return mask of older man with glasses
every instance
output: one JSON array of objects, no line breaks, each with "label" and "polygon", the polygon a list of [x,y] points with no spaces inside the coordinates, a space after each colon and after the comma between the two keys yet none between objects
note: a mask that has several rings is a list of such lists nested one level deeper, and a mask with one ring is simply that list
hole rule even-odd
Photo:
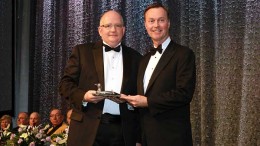
[{"label": "older man with glasses", "polygon": [[68,126],[64,121],[63,123],[64,117],[59,109],[53,109],[52,111],[51,109],[50,116],[51,127],[52,126],[47,132],[47,135],[50,136],[54,134],[59,134],[63,133]]},{"label": "older man with glasses", "polygon": [[122,16],[118,11],[113,10],[109,10],[102,15],[98,29],[99,34],[103,40],[93,43],[89,43],[78,45],[74,48],[66,66],[64,75],[61,80],[60,87],[60,92],[61,96],[69,100],[74,108],[73,108],[68,139],[68,146],[134,146],[140,144],[139,137],[139,120],[137,110],[135,109],[125,102],[121,103],[118,103],[108,99],[104,96],[97,96],[97,88],[96,84],[101,85],[98,91],[102,90],[128,94],[136,94],[137,88],[137,83],[136,82],[138,65],[141,55],[136,51],[126,46],[121,43],[123,37],[125,33],[125,28]]}]

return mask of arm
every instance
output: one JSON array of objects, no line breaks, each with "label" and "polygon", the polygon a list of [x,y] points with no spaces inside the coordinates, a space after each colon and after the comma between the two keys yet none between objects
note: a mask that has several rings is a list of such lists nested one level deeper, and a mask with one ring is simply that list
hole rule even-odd
[{"label": "arm", "polygon": [[81,70],[79,55],[79,46],[77,46],[73,48],[72,53],[68,60],[67,65],[66,63],[64,74],[60,82],[59,90],[61,97],[65,97],[69,102],[75,106],[80,109],[81,107],[81,102],[83,99],[85,92],[83,89],[78,88],[78,84],[80,76]]},{"label": "arm", "polygon": [[[68,60],[67,64],[65,68],[64,74],[60,82],[59,91],[61,96],[66,98],[68,101],[79,109],[81,109],[82,101],[97,103],[104,98],[97,96],[93,96],[93,93],[97,92],[94,90],[88,90],[87,92],[85,85],[87,81],[88,82],[86,78],[82,79],[80,74],[84,74],[84,78],[86,75],[86,68],[84,73],[82,70],[82,62],[84,62],[84,60],[82,61],[81,62],[82,58],[86,58],[89,56],[82,56],[85,55],[89,54],[92,52],[87,53],[87,51],[82,51],[83,49],[87,49],[86,47],[82,45],[77,45],[79,46],[74,47],[72,51],[72,53]],[[80,83],[81,81],[81,85],[80,87]]]}]

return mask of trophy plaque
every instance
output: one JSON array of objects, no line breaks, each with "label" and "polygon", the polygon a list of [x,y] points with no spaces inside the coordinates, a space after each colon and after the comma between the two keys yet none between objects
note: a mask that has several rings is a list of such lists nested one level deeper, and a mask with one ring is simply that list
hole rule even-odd
[{"label": "trophy plaque", "polygon": [[113,101],[117,103],[123,103],[126,101],[122,99],[120,99],[120,94],[112,91],[101,91],[101,84],[99,83],[94,85],[98,86],[97,87],[97,90],[95,94],[93,95],[98,96],[100,96]]}]

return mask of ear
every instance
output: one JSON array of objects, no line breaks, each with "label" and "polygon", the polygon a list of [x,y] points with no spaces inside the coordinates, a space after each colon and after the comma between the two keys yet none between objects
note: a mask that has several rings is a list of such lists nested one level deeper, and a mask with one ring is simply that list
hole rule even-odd
[{"label": "ear", "polygon": [[147,31],[147,24],[145,20],[144,23],[146,29]]},{"label": "ear", "polygon": [[125,26],[121,29],[123,29],[123,36],[125,33]]},{"label": "ear", "polygon": [[100,37],[102,33],[102,28],[100,27],[98,27],[98,30]]}]

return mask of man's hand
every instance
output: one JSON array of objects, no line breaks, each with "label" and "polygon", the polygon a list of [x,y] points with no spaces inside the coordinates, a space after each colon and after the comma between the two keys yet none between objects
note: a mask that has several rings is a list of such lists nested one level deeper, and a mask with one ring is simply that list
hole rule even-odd
[{"label": "man's hand", "polygon": [[124,94],[121,94],[120,98],[125,100],[129,103],[134,107],[148,107],[147,98],[147,97],[139,95],[132,96],[128,95],[128,96]]},{"label": "man's hand", "polygon": [[104,97],[99,96],[95,96],[93,95],[97,92],[94,90],[90,90],[86,92],[84,96],[84,101],[88,102],[97,103],[102,100],[104,100]]}]

